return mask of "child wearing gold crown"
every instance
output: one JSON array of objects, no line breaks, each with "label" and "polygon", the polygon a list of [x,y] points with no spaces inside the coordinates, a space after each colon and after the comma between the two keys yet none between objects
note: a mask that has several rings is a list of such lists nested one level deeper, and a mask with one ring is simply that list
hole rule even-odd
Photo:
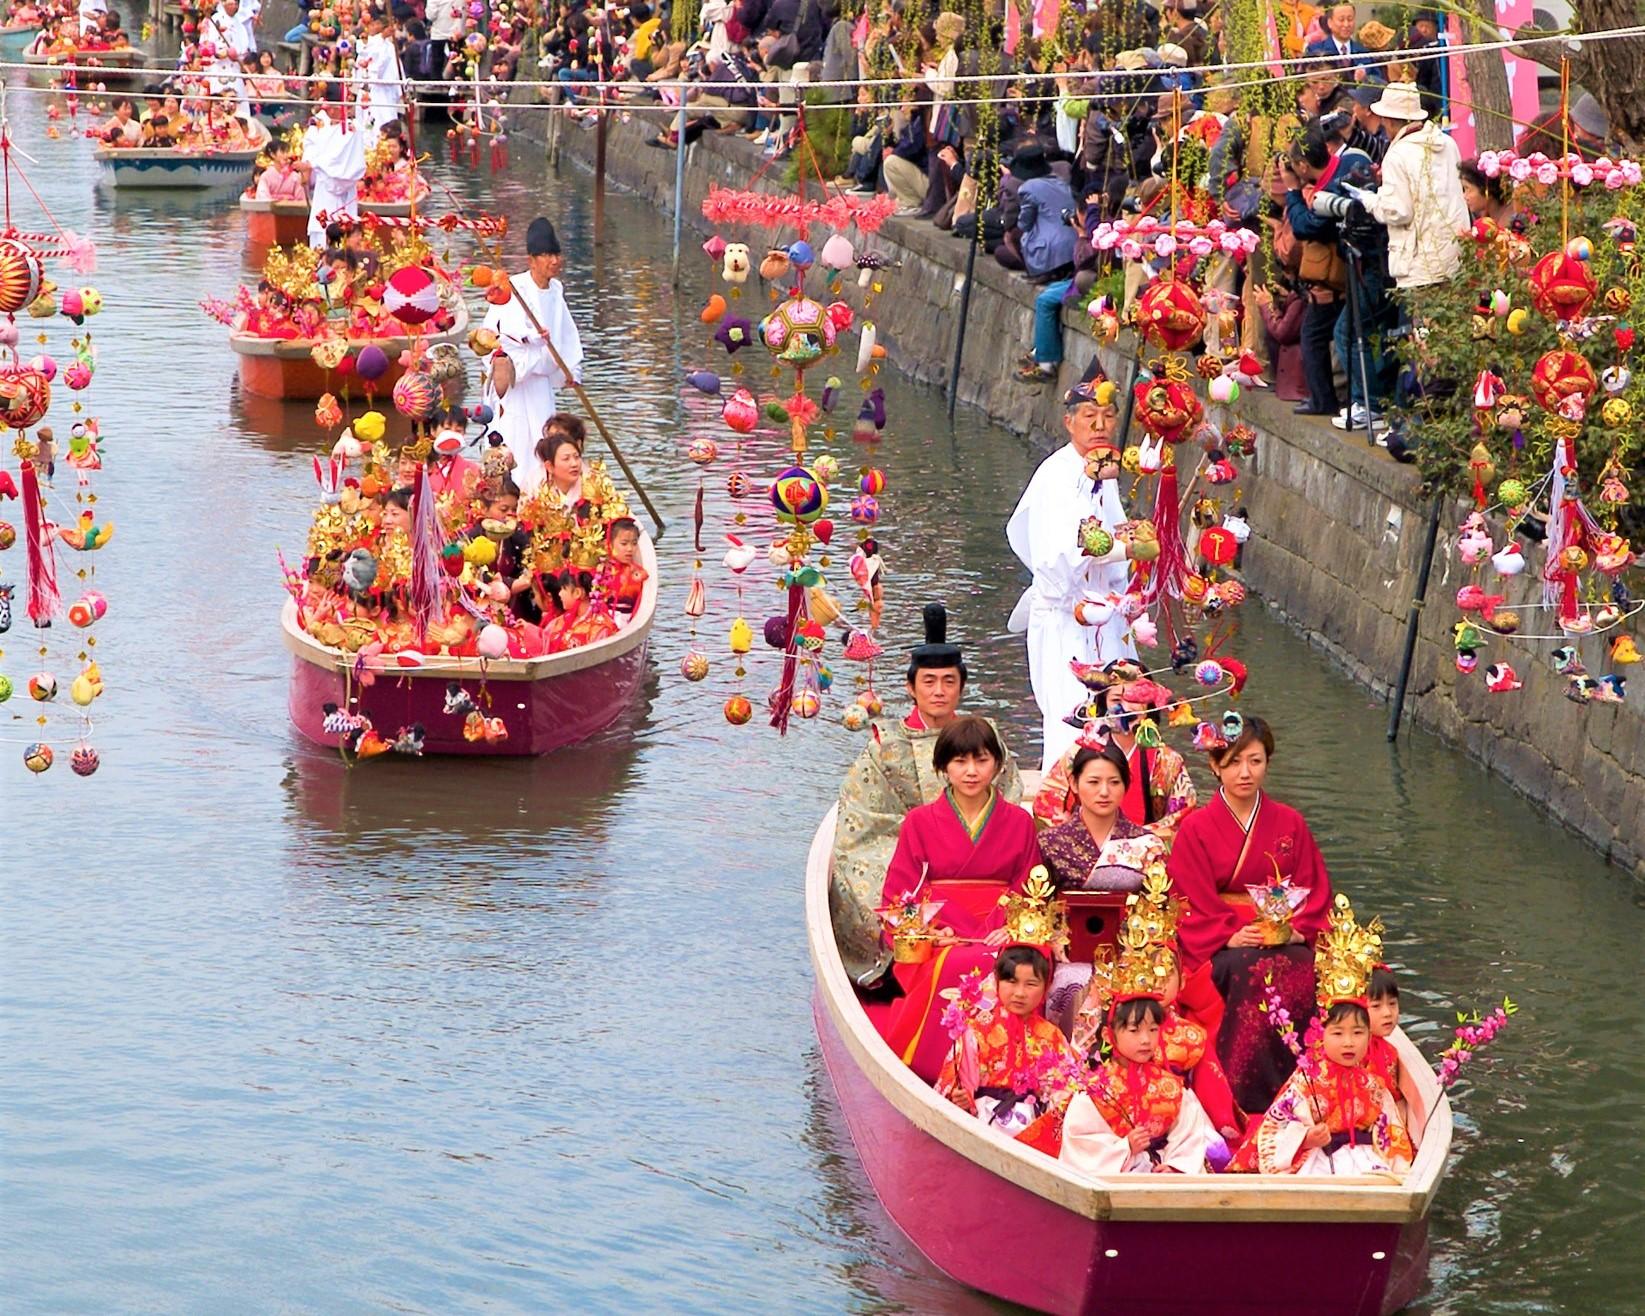
[{"label": "child wearing gold crown", "polygon": [[1369,981],[1381,957],[1381,920],[1358,926],[1347,897],[1338,893],[1316,949],[1321,1038],[1303,1058],[1235,1159],[1232,1168],[1270,1174],[1403,1176],[1414,1158],[1412,1143],[1396,1105],[1395,1095],[1367,1064],[1372,1040],[1368,1002]]},{"label": "child wearing gold crown", "polygon": [[[1132,898],[1119,938],[1119,961],[1099,957],[1076,1027],[1076,1042],[1094,1050],[1099,1032],[1109,1040],[1111,1057],[1096,1062],[1083,1091],[1072,1100],[1065,1119],[1061,1159],[1076,1170],[1092,1175],[1162,1172],[1203,1173],[1209,1153],[1220,1162],[1227,1154],[1223,1141],[1184,1076],[1170,1062],[1173,1053],[1183,1060],[1195,1039],[1182,1035],[1180,1019],[1170,1034],[1165,1029],[1170,1016],[1165,999],[1174,979],[1180,985],[1179,963],[1171,944],[1183,907],[1171,894],[1163,866],[1145,873],[1144,889]],[[1201,1029],[1198,1050],[1203,1057],[1204,1037]]]}]

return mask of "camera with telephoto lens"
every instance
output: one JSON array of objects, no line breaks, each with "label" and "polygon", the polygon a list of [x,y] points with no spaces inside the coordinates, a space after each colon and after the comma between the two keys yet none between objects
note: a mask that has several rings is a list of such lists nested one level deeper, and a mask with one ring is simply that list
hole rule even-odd
[{"label": "camera with telephoto lens", "polygon": [[1354,208],[1360,204],[1351,197],[1322,191],[1316,193],[1310,203],[1310,209],[1318,218],[1334,220],[1340,223],[1348,220]]}]

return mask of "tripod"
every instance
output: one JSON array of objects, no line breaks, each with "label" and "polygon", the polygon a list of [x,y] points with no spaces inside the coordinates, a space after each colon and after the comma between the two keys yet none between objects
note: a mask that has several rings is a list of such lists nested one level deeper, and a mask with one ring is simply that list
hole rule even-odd
[{"label": "tripod", "polygon": [[[1348,302],[1350,351],[1354,359],[1352,363],[1347,363],[1350,377],[1357,366],[1360,378],[1361,401],[1365,417],[1365,435],[1368,446],[1376,446],[1367,356],[1368,352],[1360,298],[1363,287],[1363,254],[1357,245],[1343,233],[1339,233],[1340,244],[1348,260],[1347,297]],[[1349,420],[1351,424],[1352,391],[1350,386]]]}]

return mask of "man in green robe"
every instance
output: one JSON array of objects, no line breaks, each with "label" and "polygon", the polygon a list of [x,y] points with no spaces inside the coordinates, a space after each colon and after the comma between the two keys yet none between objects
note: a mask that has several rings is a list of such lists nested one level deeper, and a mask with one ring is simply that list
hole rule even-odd
[{"label": "man in green robe", "polygon": [[[960,647],[947,642],[947,613],[941,604],[928,604],[924,611],[925,643],[912,649],[906,682],[915,709],[902,720],[879,719],[872,722],[870,742],[849,770],[839,793],[829,897],[833,929],[846,971],[856,985],[867,987],[879,982],[891,964],[891,955],[882,938],[882,923],[878,913],[883,885],[904,816],[912,809],[937,799],[946,783],[931,759],[938,734],[958,716],[967,675]],[[1010,748],[995,784],[1001,798],[1015,804],[1021,800],[1021,781]]]}]

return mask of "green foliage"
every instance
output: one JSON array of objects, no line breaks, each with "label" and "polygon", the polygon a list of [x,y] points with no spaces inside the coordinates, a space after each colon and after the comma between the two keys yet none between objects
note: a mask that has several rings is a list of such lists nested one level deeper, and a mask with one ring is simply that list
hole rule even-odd
[{"label": "green foliage", "polygon": [[[1473,409],[1474,384],[1483,370],[1500,375],[1509,393],[1530,397],[1532,371],[1542,355],[1563,345],[1580,353],[1601,377],[1608,366],[1625,366],[1633,377],[1620,393],[1597,390],[1573,443],[1583,489],[1593,491],[1605,465],[1614,458],[1627,470],[1636,469],[1645,446],[1639,421],[1645,420],[1645,338],[1629,352],[1618,346],[1617,332],[1631,327],[1634,315],[1645,314],[1645,273],[1637,256],[1603,230],[1612,216],[1645,223],[1645,199],[1637,188],[1611,191],[1598,185],[1570,191],[1568,235],[1587,238],[1593,248],[1589,266],[1598,289],[1588,317],[1596,322],[1587,337],[1562,337],[1556,324],[1534,309],[1528,277],[1537,260],[1563,247],[1561,189],[1519,186],[1513,200],[1534,222],[1517,258],[1511,257],[1507,237],[1491,243],[1464,242],[1462,271],[1452,281],[1401,295],[1416,330],[1400,347],[1401,363],[1416,366],[1425,381],[1443,381],[1449,388],[1434,391],[1405,413],[1420,468],[1429,488],[1456,494],[1472,487],[1469,457],[1476,442],[1485,442],[1498,477],[1535,478],[1549,469],[1555,442],[1554,417],[1533,401],[1524,412],[1525,450],[1517,456],[1495,413],[1481,417]],[[1496,291],[1508,293],[1511,308],[1529,312],[1511,333],[1509,318],[1477,313]],[[1627,424],[1606,423],[1603,404],[1615,396],[1626,401],[1633,417]],[[1616,315],[1606,308],[1606,295],[1628,306]]]},{"label": "green foliage", "polygon": [[797,187],[802,177],[814,179],[819,170],[824,181],[829,182],[843,174],[852,154],[852,111],[850,107],[830,102],[826,88],[806,92],[805,130],[810,152],[801,147],[792,152],[785,164],[784,180],[789,187]]}]

